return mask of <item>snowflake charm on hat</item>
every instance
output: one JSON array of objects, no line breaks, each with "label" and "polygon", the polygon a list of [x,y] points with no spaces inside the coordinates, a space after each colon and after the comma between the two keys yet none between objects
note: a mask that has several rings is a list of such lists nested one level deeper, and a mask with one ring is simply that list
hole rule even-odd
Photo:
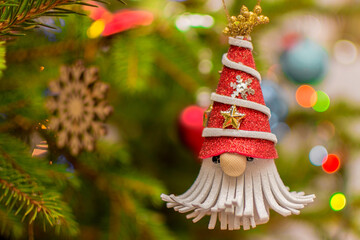
[{"label": "snowflake charm on hat", "polygon": [[231,82],[230,85],[234,90],[233,94],[230,96],[234,98],[241,94],[242,99],[247,99],[247,94],[249,94],[254,95],[255,91],[250,87],[250,85],[252,82],[251,78],[244,82],[239,74],[236,78],[237,79],[236,83]]},{"label": "snowflake charm on hat", "polygon": [[270,110],[265,104],[260,84],[262,75],[256,70],[252,53],[253,47],[250,34],[254,26],[269,22],[269,19],[261,14],[261,8],[258,3],[251,13],[244,5],[239,16],[229,17],[229,25],[223,32],[229,36],[230,47],[227,53],[223,55],[222,61],[224,65],[216,91],[210,96],[213,103],[204,116],[204,126],[203,135],[205,139],[199,156],[203,161],[199,174],[193,185],[183,194],[178,196],[161,194],[162,199],[167,203],[167,207],[183,213],[189,213],[186,218],[193,218],[193,222],[197,222],[205,216],[210,216],[209,229],[214,229],[218,218],[222,230],[236,230],[242,228],[246,230],[268,222],[270,217],[270,208],[284,216],[299,214],[301,209],[309,203],[313,202],[315,195],[306,195],[302,193],[290,192],[281,180],[274,161],[278,156],[275,147],[277,140],[276,136],[271,132],[269,122]]}]

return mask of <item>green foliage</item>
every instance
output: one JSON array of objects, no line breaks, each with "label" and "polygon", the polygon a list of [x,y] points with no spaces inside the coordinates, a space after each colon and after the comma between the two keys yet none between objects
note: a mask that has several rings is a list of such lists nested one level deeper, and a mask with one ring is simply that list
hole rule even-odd
[{"label": "green foliage", "polygon": [[18,239],[24,235],[24,227],[20,217],[8,212],[4,206],[0,205],[0,231],[1,235],[14,238],[14,239]]},{"label": "green foliage", "polygon": [[[98,145],[96,153],[84,153],[78,158],[77,169],[80,174],[84,174],[87,178],[91,177],[96,187],[102,194],[104,205],[109,209],[104,211],[109,211],[111,221],[109,235],[116,239],[173,239],[169,231],[164,225],[164,219],[156,211],[152,210],[155,206],[157,208],[161,206],[162,202],[159,197],[165,190],[162,183],[143,173],[136,171],[131,165],[127,151],[124,148],[101,141]],[[92,218],[88,213],[84,212],[80,215],[85,215],[87,219]],[[89,204],[92,201],[87,198]],[[101,220],[107,222],[108,219]],[[107,174],[98,174],[102,172]],[[101,158],[101,162],[97,161]],[[79,196],[80,199],[84,198]]]},{"label": "green foliage", "polygon": [[[37,239],[64,239],[63,235],[54,234],[55,228],[67,235],[78,232],[75,239],[147,239],[258,239],[255,234],[272,235],[273,229],[290,220],[272,214],[270,222],[251,231],[208,231],[206,219],[194,225],[182,215],[166,209],[159,196],[164,192],[182,193],[192,184],[199,170],[199,165],[195,158],[180,141],[178,130],[178,115],[185,107],[194,104],[197,89],[203,85],[214,89],[219,78],[218,71],[222,68],[221,57],[227,47],[226,40],[221,38],[220,33],[226,21],[222,11],[208,13],[202,0],[180,2],[172,1],[132,1],[130,6],[153,11],[156,18],[151,26],[137,28],[106,38],[88,39],[86,32],[93,20],[73,14],[66,19],[62,32],[56,34],[56,41],[52,42],[36,31],[7,44],[7,67],[0,82],[0,173],[1,184],[0,221],[0,235],[16,239],[30,237],[29,224],[35,214],[34,233]],[[49,116],[44,107],[49,80],[59,78],[59,65],[71,64],[79,58],[83,58],[86,64],[99,66],[100,79],[110,85],[109,100],[115,111],[108,122],[109,135],[99,141],[94,152],[83,152],[79,157],[72,157],[66,150],[57,148],[55,142],[56,134],[38,128],[40,123],[45,123]],[[287,122],[293,130],[292,134],[300,133],[303,138],[304,128],[296,129],[301,124],[313,134],[317,133],[317,122],[328,120],[333,122],[336,128],[336,139],[328,143],[332,146],[345,146],[355,149],[359,148],[359,139],[350,132],[343,129],[344,121],[341,117],[358,117],[360,112],[357,106],[339,104],[322,113],[292,110]],[[278,146],[280,159],[277,160],[277,166],[285,183],[295,190],[303,190],[307,187],[313,188],[322,171],[306,163],[312,137],[309,141],[300,138],[296,153],[290,148]],[[191,29],[186,32],[179,32],[175,27],[176,16],[187,12],[212,14],[216,23],[213,29]],[[277,2],[263,2],[264,14],[269,15],[273,23],[279,20],[289,7],[305,9],[314,6],[313,1],[303,0],[293,3],[288,0]],[[328,204],[315,199],[320,207],[308,208],[295,218],[319,226],[329,219]],[[48,157],[41,159],[31,158],[29,153],[35,133],[49,144]],[[210,74],[200,74],[198,68],[202,50],[210,53],[209,59],[214,65]],[[64,164],[58,164],[58,158],[62,154],[68,161]],[[23,203],[24,195],[29,199],[29,205],[25,205],[15,214]],[[167,13],[174,7],[177,14],[165,17]],[[50,226],[59,218],[61,225]],[[323,236],[330,239],[323,225]],[[41,201],[41,211],[36,213],[37,206]],[[343,218],[340,212],[335,218]],[[256,52],[260,59],[263,53]],[[73,172],[69,172],[69,167],[73,166]],[[233,7],[233,14],[239,10]],[[243,4],[237,1],[234,6]],[[46,231],[42,230],[45,222]],[[46,207],[49,212],[44,213]]]},{"label": "green foliage", "polygon": [[[2,171],[0,178],[1,191],[0,196],[0,201],[6,208],[9,213],[22,216],[21,221],[25,221],[31,224],[37,220],[41,221],[45,231],[47,224],[55,228],[57,232],[63,231],[70,235],[76,235],[78,232],[78,227],[68,206],[61,199],[61,194],[50,187],[51,183],[47,177],[48,171],[50,167],[43,160],[30,157],[28,149],[19,141],[8,135],[2,134],[0,137],[0,167]],[[52,171],[56,171],[54,166]]]},{"label": "green foliage", "polygon": [[[46,116],[43,104],[44,97],[39,94],[39,89],[33,89],[27,92],[26,89],[14,89],[11,87],[13,89],[4,89],[0,90],[0,113],[2,113],[2,117],[6,119],[5,121],[0,121],[0,129],[16,129],[20,127],[25,129],[29,129],[32,125],[34,120]],[[34,91],[39,95],[32,97],[32,93]],[[4,78],[2,82],[3,84],[8,80]],[[6,85],[8,86],[14,83],[11,83]]]},{"label": "green foliage", "polygon": [[1,80],[3,70],[6,68],[6,64],[5,55],[6,51],[5,46],[5,42],[0,42],[0,78]]},{"label": "green foliage", "polygon": [[[140,30],[131,32],[115,39],[112,50],[112,61],[114,69],[112,83],[122,91],[130,91],[130,93],[138,92],[139,93],[146,91],[149,87],[161,84],[156,76],[159,75],[158,70],[170,75],[171,81],[174,81],[183,88],[191,92],[195,91],[203,82],[197,70],[198,63],[197,56],[192,52],[188,50],[196,47],[197,43],[187,44],[183,36],[174,31],[176,37],[163,35],[159,30],[149,34],[145,31]],[[156,92],[158,89],[154,89]]]},{"label": "green foliage", "polygon": [[169,231],[165,224],[165,218],[160,214],[158,212],[152,211],[142,206],[141,202],[136,201],[136,209],[138,218],[137,220],[137,224],[142,227],[139,229],[143,229],[141,238],[139,239],[155,239],[174,240],[179,238],[173,235],[173,233]]},{"label": "green foliage", "polygon": [[135,39],[130,36],[125,36],[120,38],[114,43],[113,48],[114,66],[115,76],[117,76],[114,80],[114,84],[118,87],[124,91],[138,91],[142,92],[148,87],[152,77],[154,69],[153,66],[155,54],[156,49],[153,46],[154,41],[151,36],[136,38]]}]

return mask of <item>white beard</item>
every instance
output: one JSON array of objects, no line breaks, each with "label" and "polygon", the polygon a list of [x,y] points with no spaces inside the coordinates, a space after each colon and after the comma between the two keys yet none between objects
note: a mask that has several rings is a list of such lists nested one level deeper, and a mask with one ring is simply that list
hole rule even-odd
[{"label": "white beard", "polygon": [[193,222],[197,222],[205,216],[210,214],[209,229],[214,229],[218,218],[219,218],[221,230],[238,230],[242,225],[244,230],[257,227],[256,225],[263,224],[269,221],[269,207],[283,216],[288,216],[292,214],[299,214],[301,209],[307,204],[312,202],[316,195],[310,195],[304,196],[304,193],[290,192],[288,188],[284,185],[279,175],[273,159],[255,159],[251,162],[247,162],[245,173],[238,177],[230,177],[223,172],[219,164],[213,163],[211,157],[203,160],[199,175],[191,187],[183,194],[178,196],[161,194],[161,199],[167,203],[167,207],[183,213],[191,212],[186,216],[188,219],[193,218]]}]

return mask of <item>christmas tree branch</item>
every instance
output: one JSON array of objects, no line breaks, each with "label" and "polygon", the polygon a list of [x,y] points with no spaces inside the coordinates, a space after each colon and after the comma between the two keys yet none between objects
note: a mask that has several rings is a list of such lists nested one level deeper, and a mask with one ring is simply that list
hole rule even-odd
[{"label": "christmas tree branch", "polygon": [[[17,200],[22,201],[22,202],[19,207],[15,213],[16,216],[24,206],[25,204],[29,206],[28,209],[23,217],[23,220],[33,209],[37,212],[43,211],[44,214],[47,215],[50,213],[50,210],[46,208],[47,207],[43,205],[44,201],[41,198],[37,199],[30,197],[30,195],[21,191],[20,189],[14,186],[14,184],[0,178],[0,184],[4,190],[3,194],[0,198],[0,201],[4,200],[8,195],[8,198],[6,202],[5,200],[5,205],[7,206],[15,204],[15,200]],[[35,219],[34,214],[38,214],[34,212],[33,217],[30,221],[30,225]],[[53,223],[50,221],[51,226]],[[14,199],[14,201],[11,200]],[[10,210],[12,210],[11,207]]]},{"label": "christmas tree branch", "polygon": [[[80,0],[33,0],[29,1],[21,0],[13,0],[9,1],[0,1],[0,35],[23,35],[19,32],[27,30],[41,25],[45,25],[35,21],[36,18],[43,16],[56,16],[56,17],[69,15],[70,14],[81,14],[72,10],[62,7],[70,5],[83,5],[96,7],[96,6],[85,2]],[[103,2],[105,1],[97,0],[97,2]]]},{"label": "christmas tree branch", "polygon": [[[3,22],[0,23],[0,31],[7,31],[5,30],[12,26],[14,27],[25,22],[35,18],[44,13],[54,8],[59,5],[63,4],[70,1],[64,0],[59,0],[55,1],[50,1],[36,4],[35,7],[31,2],[30,4],[21,1],[17,3],[13,3],[10,5],[3,0],[0,4],[2,16],[9,16],[4,22],[3,17],[2,18]],[[11,8],[15,9],[15,11],[19,13],[16,15],[12,15],[9,12]]]},{"label": "christmas tree branch", "polygon": [[23,234],[23,225],[19,217],[12,215],[14,214],[9,214],[7,210],[1,204],[0,207],[0,235],[9,237],[11,236],[15,239],[20,239],[20,238]]},{"label": "christmas tree branch", "polygon": [[[46,130],[39,130],[40,134],[45,138],[48,143],[50,152],[61,152],[74,167],[79,177],[86,179],[92,183],[91,185],[96,187],[96,189],[101,191],[108,199],[111,207],[110,216],[111,226],[110,237],[116,239],[122,239],[123,232],[119,231],[119,226],[126,224],[136,224],[136,226],[149,234],[153,235],[152,239],[173,239],[172,234],[163,226],[163,221],[156,213],[142,206],[139,204],[145,202],[150,202],[152,206],[159,206],[161,202],[158,196],[165,191],[161,183],[151,178],[145,176],[135,171],[129,172],[125,165],[121,167],[124,169],[117,169],[116,173],[110,173],[104,175],[105,169],[96,171],[101,166],[107,169],[111,169],[115,166],[109,167],[109,163],[118,158],[124,157],[119,150],[119,146],[110,146],[107,144],[98,144],[96,153],[92,153],[84,152],[77,158],[71,155],[67,149],[58,149],[55,143],[53,136]],[[97,167],[96,163],[101,155],[102,161]],[[93,163],[89,166],[88,162]],[[85,160],[87,164],[83,164]],[[126,220],[122,220],[125,216]]]},{"label": "christmas tree branch", "polygon": [[[38,184],[33,185],[34,181],[33,179],[30,183],[29,179],[17,171],[3,165],[5,176],[0,178],[0,184],[1,188],[0,195],[0,202],[3,203],[9,212],[13,212],[15,216],[22,212],[22,221],[29,217],[28,221],[30,225],[39,217],[43,218],[45,225],[45,219],[50,226],[57,226],[66,227],[70,226],[74,228],[75,224],[64,203],[61,202],[58,194],[54,192],[48,191],[44,193],[46,189]],[[76,226],[75,229],[70,229],[70,236],[77,232]]]},{"label": "christmas tree branch", "polygon": [[[16,215],[21,214],[22,216],[21,222],[27,219],[28,224],[34,223],[36,219],[41,218],[45,229],[46,223],[54,227],[56,231],[64,230],[70,235],[76,235],[78,232],[77,224],[74,220],[69,207],[62,201],[59,193],[45,186],[44,183],[49,182],[48,178],[45,174],[41,174],[42,168],[47,169],[47,164],[36,159],[31,158],[25,146],[22,146],[20,142],[9,136],[5,135],[0,135],[0,166],[2,173],[0,179],[0,204],[4,206],[10,214]],[[40,180],[44,178],[43,182]]]}]

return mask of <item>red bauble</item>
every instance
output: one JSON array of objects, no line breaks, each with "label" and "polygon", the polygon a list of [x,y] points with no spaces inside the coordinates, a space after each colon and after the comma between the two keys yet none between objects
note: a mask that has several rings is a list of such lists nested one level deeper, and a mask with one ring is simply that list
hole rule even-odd
[{"label": "red bauble", "polygon": [[203,126],[203,116],[205,109],[196,105],[192,105],[185,108],[181,113],[179,119],[179,132],[182,142],[194,153],[197,159],[204,140],[202,136]]}]

